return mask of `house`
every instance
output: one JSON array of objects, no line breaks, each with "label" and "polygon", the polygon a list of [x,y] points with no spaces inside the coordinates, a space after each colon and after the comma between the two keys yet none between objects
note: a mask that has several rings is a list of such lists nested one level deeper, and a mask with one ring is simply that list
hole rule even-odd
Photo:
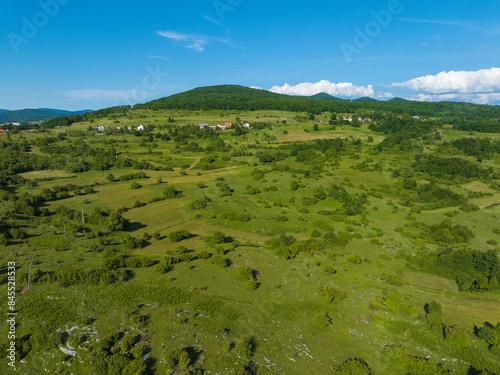
[{"label": "house", "polygon": [[116,126],[115,130],[120,131],[121,129],[121,127],[120,126]]},{"label": "house", "polygon": [[200,125],[199,123],[200,129],[204,129],[205,127],[209,126],[209,125],[205,123],[201,123]]},{"label": "house", "polygon": [[346,121],[352,122],[352,117],[343,117],[343,120]]},{"label": "house", "polygon": [[250,124],[248,122],[244,122],[246,123],[243,123],[243,127],[248,129],[249,127],[250,129]]},{"label": "house", "polygon": [[414,116],[411,118],[419,120],[421,118],[418,116]]},{"label": "house", "polygon": [[11,126],[20,126],[21,124],[17,122],[13,123],[11,123]]},{"label": "house", "polygon": [[402,116],[397,116],[397,119],[402,119]]},{"label": "house", "polygon": [[216,126],[214,125],[210,125],[208,126],[212,129],[216,129]]},{"label": "house", "polygon": [[372,121],[371,117],[366,117],[365,116],[364,121]]},{"label": "house", "polygon": [[6,131],[2,129],[0,129],[0,135],[5,135],[6,133]]},{"label": "house", "polygon": [[217,128],[218,127],[223,130],[228,129],[230,129],[232,125],[232,123],[225,123],[223,124],[217,124]]},{"label": "house", "polygon": [[143,131],[145,129],[143,125],[141,124],[137,126],[136,130],[139,131]]},{"label": "house", "polygon": [[100,125],[96,127],[97,131],[99,132],[103,132],[105,129],[106,128],[102,125]]},{"label": "house", "polygon": [[133,129],[131,128],[133,127],[129,126],[127,127],[128,131],[131,131]]}]

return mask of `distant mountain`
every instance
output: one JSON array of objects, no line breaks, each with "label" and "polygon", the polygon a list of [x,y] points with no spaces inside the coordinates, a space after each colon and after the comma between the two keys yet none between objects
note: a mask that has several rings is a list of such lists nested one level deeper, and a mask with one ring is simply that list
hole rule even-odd
[{"label": "distant mountain", "polygon": [[393,97],[395,98],[391,98],[391,99],[387,101],[392,102],[409,102],[409,100],[403,98],[397,97]]},{"label": "distant mountain", "polygon": [[373,98],[367,97],[362,97],[360,98],[351,100],[352,102],[359,103],[370,103],[377,102],[379,101]]},{"label": "distant mountain", "polygon": [[27,123],[31,122],[46,121],[50,119],[62,116],[79,115],[93,111],[90,110],[72,111],[54,109],[44,108],[39,109],[33,109],[11,110],[0,110],[0,123],[11,122]]},{"label": "distant mountain", "polygon": [[307,97],[309,98],[321,100],[336,101],[347,101],[344,99],[342,99],[331,95],[326,93],[321,93]]}]

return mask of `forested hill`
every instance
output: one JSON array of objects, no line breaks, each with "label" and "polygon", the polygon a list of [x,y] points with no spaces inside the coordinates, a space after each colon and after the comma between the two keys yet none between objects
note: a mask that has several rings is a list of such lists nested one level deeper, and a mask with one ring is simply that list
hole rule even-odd
[{"label": "forested hill", "polygon": [[292,96],[274,93],[264,90],[255,89],[234,85],[221,85],[198,88],[142,104],[135,105],[133,109],[173,110],[175,109],[204,110],[214,109],[221,110],[279,110],[308,112],[318,114],[324,112],[355,113],[358,109],[378,110],[400,114],[440,117],[451,117],[456,116],[466,120],[479,119],[500,119],[500,106],[493,106],[451,102],[423,102],[394,100],[390,101],[378,101],[368,98],[363,98],[351,101],[345,101],[326,94],[321,94],[311,97]]},{"label": "forested hill", "polygon": [[16,122],[25,123],[39,121],[46,121],[50,119],[62,116],[77,115],[81,115],[88,112],[92,112],[89,110],[77,111],[73,112],[62,110],[44,108],[40,109],[35,109],[9,110],[0,110],[0,123],[9,122]]}]

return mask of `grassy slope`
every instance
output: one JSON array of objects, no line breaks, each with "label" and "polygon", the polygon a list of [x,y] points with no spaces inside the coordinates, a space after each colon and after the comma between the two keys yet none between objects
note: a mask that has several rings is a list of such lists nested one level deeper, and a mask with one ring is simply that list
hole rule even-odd
[{"label": "grassy slope", "polygon": [[[49,297],[72,301],[70,325],[77,325],[76,316],[96,315],[95,329],[102,335],[121,329],[132,329],[131,315],[138,311],[149,316],[150,322],[146,332],[159,375],[165,372],[163,359],[167,349],[192,346],[201,352],[198,362],[206,369],[222,373],[239,359],[236,350],[222,354],[223,344],[254,335],[259,343],[253,359],[258,366],[279,374],[325,374],[332,365],[350,357],[363,357],[378,374],[384,371],[379,354],[386,345],[397,344],[410,348],[414,354],[429,355],[437,362],[452,358],[453,350],[446,342],[421,333],[428,329],[419,320],[383,310],[370,311],[368,302],[389,286],[380,279],[386,273],[399,274],[412,285],[397,288],[405,301],[422,309],[424,304],[434,299],[442,304],[446,323],[459,325],[469,330],[485,321],[496,324],[500,307],[500,293],[480,294],[458,294],[455,283],[439,276],[424,274],[407,267],[405,260],[397,256],[400,248],[411,252],[416,249],[411,240],[393,230],[403,224],[408,210],[404,207],[396,212],[386,204],[387,199],[399,200],[384,193],[384,199],[370,198],[368,227],[353,226],[361,238],[352,240],[344,249],[335,249],[336,257],[332,260],[324,255],[310,256],[302,254],[290,262],[280,258],[264,247],[241,246],[227,252],[232,266],[222,269],[203,260],[178,264],[166,275],[155,274],[151,268],[134,270],[134,277],[123,285],[102,288],[78,286],[61,289],[49,284],[38,285],[31,294],[18,297],[28,303],[30,299]],[[315,187],[332,183],[345,184],[350,193],[363,192],[363,188],[395,183],[389,172],[362,172],[348,168],[368,157],[384,162],[385,168],[398,164],[397,158],[361,154],[356,158],[342,157],[339,167],[330,167],[331,175],[317,180],[303,179],[304,187],[295,192],[290,191],[290,174],[282,172],[267,173],[264,180],[252,181],[250,173],[254,168],[250,165],[241,165],[241,161],[255,162],[256,158],[238,157],[224,163],[224,168],[212,171],[199,171],[192,168],[204,153],[173,154],[175,143],[158,141],[159,147],[148,155],[133,136],[116,136],[116,140],[127,139],[127,148],[120,147],[120,156],[160,163],[165,156],[174,157],[174,172],[145,171],[150,179],[138,181],[143,187],[137,190],[130,189],[131,182],[108,182],[104,172],[67,173],[60,171],[31,172],[22,175],[26,178],[56,177],[29,190],[32,194],[43,188],[69,183],[82,184],[101,183],[96,194],[51,202],[51,206],[63,205],[90,213],[94,207],[131,208],[124,215],[135,227],[134,236],[160,231],[163,239],[133,253],[161,257],[181,244],[196,252],[208,247],[201,238],[219,229],[242,243],[262,243],[272,236],[287,233],[305,240],[311,234],[317,210],[337,209],[337,203],[325,200],[310,208],[310,214],[297,211],[299,204],[287,203],[290,197],[310,196]],[[287,125],[275,126],[273,131],[251,132],[245,141],[226,134],[222,138],[233,144],[249,144],[258,140],[262,143],[264,133],[275,135],[278,142],[297,142],[311,139],[353,136],[365,140],[371,133],[366,128],[329,130],[327,125],[320,123],[320,132],[305,133],[303,128],[313,126],[297,123],[290,113],[262,111],[238,116],[249,121],[288,121]],[[72,264],[99,265],[99,257],[84,250],[85,238],[76,238],[70,250],[62,252],[12,245],[11,254],[3,254],[3,263],[15,257],[25,272],[30,261],[35,261],[46,270]],[[472,228],[477,236],[470,245],[483,249],[492,248],[484,242],[494,237],[492,230],[498,226],[498,206],[492,209],[460,214],[452,219]],[[172,113],[154,114],[144,111],[136,116],[147,116],[129,123],[159,124],[174,114],[177,122],[226,121],[237,113],[220,117],[216,114]],[[175,286],[192,293],[191,302],[178,304],[158,303],[131,290],[147,288],[165,288]],[[316,293],[316,285],[330,283],[346,290],[348,298],[340,302],[328,303]],[[158,184],[158,176],[184,193],[181,198],[152,203],[140,208],[132,208],[135,201],[147,202],[160,195],[166,183]],[[253,292],[234,277],[238,268],[246,265],[258,271],[260,287]],[[198,236],[174,245],[165,238],[170,231],[187,228]],[[31,358],[25,369],[34,368],[39,365],[62,368],[60,352],[54,352],[55,359]],[[246,211],[253,219],[245,223],[210,217],[228,211]],[[440,223],[453,208],[424,212],[418,218],[427,223]],[[219,197],[214,181],[222,176],[234,191],[232,197]],[[195,213],[188,204],[204,195],[213,198],[207,210]],[[327,312],[333,323],[325,329],[314,328],[312,318],[320,312]],[[382,247],[369,242],[370,227],[383,228]],[[253,196],[244,193],[247,184],[262,189],[271,185],[278,187],[278,192],[269,191]],[[470,200],[482,208],[499,201],[500,194],[496,191],[492,196]],[[372,261],[357,265],[348,262],[347,257],[355,252]],[[333,264],[339,272],[334,275],[326,275],[318,264]],[[486,189],[479,183],[453,187],[458,191]],[[18,329],[22,333],[31,329],[27,313]],[[348,224],[328,221],[338,233],[347,228]],[[38,233],[63,234],[49,227],[39,226]],[[286,215],[290,221],[280,224],[272,219],[277,215]],[[75,373],[85,373],[87,367],[74,361]],[[293,168],[305,167],[290,158],[283,162]],[[227,325],[231,327],[228,337],[222,337],[218,332]],[[466,365],[453,362],[452,367],[464,374]],[[186,163],[191,165],[186,175],[181,175],[179,166]],[[132,170],[111,170],[116,178]],[[273,208],[273,202],[281,202],[289,207]],[[89,124],[75,124],[72,128],[86,129]],[[457,132],[447,131],[444,136],[455,137]],[[99,145],[105,136],[95,136],[95,140]],[[208,187],[198,188],[197,182],[204,182]],[[112,119],[98,122],[111,126]],[[374,134],[374,143],[384,138]],[[407,326],[423,327],[417,332]],[[196,301],[206,301],[197,307]]]}]

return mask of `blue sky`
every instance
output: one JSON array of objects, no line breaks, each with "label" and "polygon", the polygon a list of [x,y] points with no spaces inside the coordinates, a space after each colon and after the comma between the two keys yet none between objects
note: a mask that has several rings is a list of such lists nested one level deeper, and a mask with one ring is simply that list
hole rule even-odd
[{"label": "blue sky", "polygon": [[397,96],[419,100],[453,100],[500,105],[500,1],[429,0],[319,1],[314,2],[296,1],[227,0],[147,1],[46,0],[23,2],[1,0],[0,30],[0,109],[34,108],[91,109],[143,102],[202,86],[222,84],[237,84],[291,94],[311,95],[322,91],[344,98],[371,96],[379,99]]}]

